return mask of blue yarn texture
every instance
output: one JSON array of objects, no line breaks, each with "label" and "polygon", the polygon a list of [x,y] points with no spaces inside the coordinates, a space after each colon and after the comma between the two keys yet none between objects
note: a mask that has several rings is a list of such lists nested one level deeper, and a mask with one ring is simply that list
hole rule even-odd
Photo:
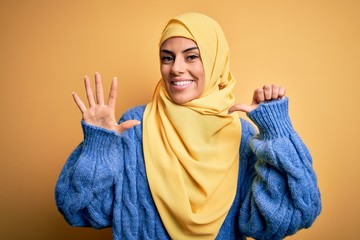
[{"label": "blue yarn texture", "polygon": [[[293,128],[288,112],[288,98],[262,104],[247,115],[257,127],[258,131],[246,120],[240,119],[242,127],[242,137],[240,147],[240,163],[236,196],[216,239],[244,239],[248,236],[260,240],[272,240],[281,239],[296,232],[301,229],[310,227],[321,211],[321,199],[316,177],[312,164],[312,158],[307,148]],[[99,228],[112,227],[113,239],[170,239],[153,201],[147,179],[142,144],[142,124],[138,125],[120,134],[82,122],[84,140],[70,155],[61,172],[55,188],[55,198],[58,209],[71,226]],[[132,119],[142,121],[145,106],[138,106],[127,111],[121,118],[120,122]]]}]

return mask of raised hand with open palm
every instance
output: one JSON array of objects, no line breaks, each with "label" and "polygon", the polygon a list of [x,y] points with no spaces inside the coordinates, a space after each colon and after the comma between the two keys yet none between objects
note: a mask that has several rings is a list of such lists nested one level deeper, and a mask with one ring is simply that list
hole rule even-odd
[{"label": "raised hand with open palm", "polygon": [[141,123],[137,120],[129,120],[124,122],[120,124],[116,121],[115,114],[115,107],[117,95],[117,78],[114,78],[111,84],[110,91],[107,103],[105,103],[104,98],[103,87],[101,77],[99,73],[95,73],[95,97],[91,86],[89,77],[85,76],[84,80],[86,93],[89,105],[89,107],[87,107],[77,94],[73,92],[73,97],[76,104],[80,110],[82,114],[82,118],[86,123],[121,133],[130,128],[131,128]]}]

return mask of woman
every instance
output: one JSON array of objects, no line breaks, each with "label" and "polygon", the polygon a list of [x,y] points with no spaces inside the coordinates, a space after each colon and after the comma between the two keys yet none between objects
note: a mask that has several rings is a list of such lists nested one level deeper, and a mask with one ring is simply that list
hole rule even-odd
[{"label": "woman", "polygon": [[[85,77],[85,86],[89,104],[89,109],[77,95],[73,94],[75,101],[83,115],[84,140],[73,152],[63,168],[56,186],[56,198],[58,209],[72,226],[91,226],[96,228],[113,227],[113,239],[241,239],[248,236],[258,239],[281,239],[311,225],[322,209],[320,196],[310,154],[293,128],[288,115],[288,100],[285,96],[285,89],[274,84],[255,90],[251,106],[236,104],[232,91],[236,81],[230,72],[228,44],[220,27],[213,19],[198,13],[188,13],[170,20],[164,30],[160,40],[161,79],[156,88],[151,102],[145,106],[135,107],[124,114],[118,124],[115,119],[114,113],[117,88],[117,79],[113,80],[107,105],[104,100],[100,74],[95,74],[96,94],[91,90],[89,77]],[[258,134],[250,123],[238,117],[235,111],[244,111],[259,129]]]}]

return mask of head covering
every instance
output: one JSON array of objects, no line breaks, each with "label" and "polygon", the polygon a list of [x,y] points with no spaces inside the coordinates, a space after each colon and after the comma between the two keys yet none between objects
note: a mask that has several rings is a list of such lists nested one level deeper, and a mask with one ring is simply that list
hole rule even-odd
[{"label": "head covering", "polygon": [[173,102],[166,91],[164,80],[160,80],[155,90],[152,101],[146,106],[143,121],[143,146],[147,176],[151,192],[155,203],[165,227],[172,239],[214,239],[224,221],[236,194],[239,162],[239,151],[241,127],[239,119],[236,113],[228,114],[228,109],[234,104],[235,100],[232,90],[236,82],[229,69],[229,50],[227,41],[221,28],[216,21],[209,17],[198,13],[187,13],[170,20],[163,31],[160,41],[160,47],[168,39],[172,37],[184,37],[194,40],[199,48],[205,74],[205,86],[202,95],[198,98],[183,104],[177,104]]}]

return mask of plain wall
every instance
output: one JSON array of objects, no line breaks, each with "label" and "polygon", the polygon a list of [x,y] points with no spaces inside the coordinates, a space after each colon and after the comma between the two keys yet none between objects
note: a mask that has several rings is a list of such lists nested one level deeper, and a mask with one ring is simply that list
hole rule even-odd
[{"label": "plain wall", "polygon": [[359,147],[360,124],[358,100],[360,64],[360,1],[340,0],[318,0],[196,1],[192,0],[172,1],[155,0],[123,1],[118,0],[78,1],[40,1],[0,0],[0,104],[1,108],[0,127],[1,136],[0,149],[1,158],[0,179],[0,234],[2,239],[111,239],[111,229],[99,230],[69,227],[56,208],[54,198],[54,187],[61,169],[69,154],[83,138],[80,124],[81,114],[72,100],[71,92],[76,91],[84,98],[83,76],[87,74],[93,78],[94,71],[102,73],[107,96],[111,78],[116,75],[119,79],[119,94],[117,108],[117,118],[127,109],[133,106],[147,103],[160,76],[157,45],[161,30],[169,18],[190,11],[202,12],[216,19],[222,26],[229,41],[231,52],[231,69],[238,81],[235,92],[239,103],[250,103],[253,90],[267,83],[275,82],[285,86],[290,100],[290,113],[294,126],[309,148],[313,157],[323,201],[323,211],[311,228],[299,232],[288,239],[357,239],[360,215],[358,200],[360,195],[358,170],[360,166]]}]

